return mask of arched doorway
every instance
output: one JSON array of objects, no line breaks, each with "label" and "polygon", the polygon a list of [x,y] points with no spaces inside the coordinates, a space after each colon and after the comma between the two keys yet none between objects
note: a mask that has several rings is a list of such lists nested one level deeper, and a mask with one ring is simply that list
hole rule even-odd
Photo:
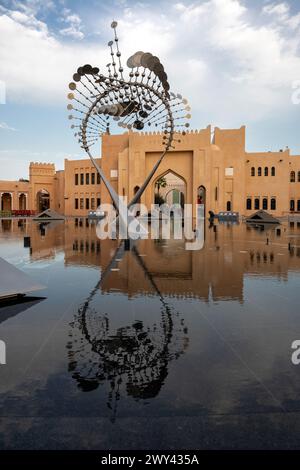
[{"label": "arched doorway", "polygon": [[174,188],[176,189],[173,189],[169,190],[165,197],[166,201],[167,204],[170,205],[176,204],[180,204],[183,209],[185,200],[184,196],[184,193],[178,189]]},{"label": "arched doorway", "polygon": [[26,210],[26,195],[23,193],[19,195],[19,210]]},{"label": "arched doorway", "polygon": [[40,212],[42,212],[50,208],[50,195],[48,191],[44,189],[41,189],[37,194],[37,210]]},{"label": "arched doorway", "polygon": [[12,209],[12,197],[10,193],[3,193],[1,197],[1,210],[4,211],[11,211]]},{"label": "arched doorway", "polygon": [[154,203],[159,204],[166,203],[170,205],[175,204],[180,204],[183,208],[185,203],[187,186],[185,180],[171,170],[169,170],[157,178],[154,183]]}]

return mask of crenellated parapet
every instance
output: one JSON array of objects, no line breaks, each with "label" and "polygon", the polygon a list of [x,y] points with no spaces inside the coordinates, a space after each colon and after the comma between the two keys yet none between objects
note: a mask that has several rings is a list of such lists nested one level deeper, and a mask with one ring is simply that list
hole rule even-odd
[{"label": "crenellated parapet", "polygon": [[53,163],[33,162],[30,162],[29,169],[29,171],[30,177],[35,176],[43,176],[41,175],[50,176],[54,176],[55,174],[55,164]]},{"label": "crenellated parapet", "polygon": [[[164,133],[160,131],[144,131],[136,132],[132,131],[128,131],[123,134],[139,136],[153,136],[162,137]],[[181,135],[183,134],[179,132],[174,132],[174,135],[180,135],[182,139],[183,138],[187,135],[191,135],[203,133],[205,131],[209,129],[210,131],[210,126],[207,127],[209,128],[203,129],[189,129],[185,130],[185,135]]]}]

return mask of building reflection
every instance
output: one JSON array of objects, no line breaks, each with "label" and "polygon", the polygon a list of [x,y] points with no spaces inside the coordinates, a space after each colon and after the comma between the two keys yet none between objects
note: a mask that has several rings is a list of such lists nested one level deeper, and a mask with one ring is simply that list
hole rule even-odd
[{"label": "building reflection", "polygon": [[[184,240],[140,240],[137,244],[139,255],[134,255],[132,251],[125,251],[117,267],[118,272],[112,272],[102,280],[101,290],[106,293],[117,291],[124,293],[130,298],[140,295],[157,295],[147,275],[141,273],[141,260],[147,267],[147,271],[164,297],[193,298],[208,301],[230,300],[243,302],[243,285],[245,276],[266,276],[287,279],[289,271],[299,271],[300,243],[300,221],[289,221],[277,227],[250,227],[243,223],[238,225],[227,224],[207,225],[205,232],[205,247],[199,251],[186,251]],[[119,243],[115,240],[99,240],[96,235],[95,223],[84,218],[44,224],[36,223],[29,220],[0,220],[0,238],[20,240],[25,236],[30,236],[30,257],[31,261],[42,260],[55,260],[58,253],[63,253],[65,267],[80,266],[90,266],[105,271],[111,261]]]},{"label": "building reflection", "polygon": [[[183,314],[175,309],[173,299],[179,299],[212,302],[230,301],[244,303],[243,285],[246,277],[277,278],[283,281],[287,280],[290,272],[300,270],[300,248],[299,244],[300,224],[295,220],[276,226],[268,227],[226,224],[206,223],[204,250],[186,252],[184,240],[142,240],[132,243],[131,250],[126,251],[123,243],[115,240],[99,240],[96,235],[95,224],[85,219],[69,219],[62,222],[43,224],[28,221],[2,220],[0,226],[0,238],[8,238],[22,244],[24,235],[30,237],[29,259],[33,261],[44,259],[55,261],[58,253],[64,255],[64,268],[83,267],[83,275],[88,275],[88,267],[99,269],[99,281],[83,301],[70,326],[67,346],[69,372],[81,391],[89,392],[103,387],[112,421],[116,418],[122,395],[127,395],[136,400],[147,400],[157,396],[165,383],[172,363],[183,355],[189,345],[189,335]],[[130,314],[130,301],[141,298],[143,307],[137,317]],[[109,311],[107,298],[115,298],[117,292],[120,303],[112,306],[113,316]],[[147,315],[145,296],[154,303]]]}]

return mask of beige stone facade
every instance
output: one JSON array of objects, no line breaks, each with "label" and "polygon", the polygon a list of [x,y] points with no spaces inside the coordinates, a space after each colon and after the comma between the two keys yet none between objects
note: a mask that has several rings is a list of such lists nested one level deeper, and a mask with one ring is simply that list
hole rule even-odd
[{"label": "beige stone facade", "polygon": [[[209,125],[206,129],[188,132],[186,136],[179,136],[180,140],[165,157],[142,197],[141,202],[149,209],[158,192],[165,201],[188,203],[204,202],[206,209],[217,213],[224,210],[232,210],[247,216],[258,209],[264,209],[277,216],[281,216],[291,212],[300,212],[300,155],[291,155],[289,149],[273,152],[251,153],[245,151],[246,130],[244,126],[239,129],[227,130],[215,129],[213,135]],[[0,181],[1,212],[26,209],[38,212],[48,206],[68,216],[85,216],[101,203],[110,203],[110,197],[104,185],[100,182],[96,171],[89,160],[65,160],[64,170],[56,172],[53,164],[43,163],[29,163],[29,181]],[[116,191],[130,200],[141,185],[162,151],[161,135],[154,133],[140,133],[131,132],[120,135],[104,135],[102,139],[102,157],[97,160]],[[163,179],[163,186],[159,187],[157,181]]]}]

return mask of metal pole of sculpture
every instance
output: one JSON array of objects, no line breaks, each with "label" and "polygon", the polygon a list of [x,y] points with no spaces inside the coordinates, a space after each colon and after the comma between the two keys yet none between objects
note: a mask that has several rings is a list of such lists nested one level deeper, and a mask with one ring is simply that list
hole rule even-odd
[{"label": "metal pole of sculpture", "polygon": [[[140,199],[167,152],[175,148],[173,144],[180,141],[179,136],[185,134],[189,124],[186,120],[191,118],[188,102],[179,94],[169,93],[170,88],[165,70],[159,59],[148,52],[138,51],[127,60],[127,66],[129,70],[129,76],[125,77],[119,47],[119,41],[116,30],[117,22],[113,21],[111,25],[114,32],[114,39],[108,42],[111,58],[111,62],[107,64],[105,73],[100,73],[99,68],[87,64],[78,68],[69,87],[68,99],[72,101],[66,108],[74,113],[68,116],[70,120],[79,121],[75,124],[71,124],[71,128],[76,130],[75,134],[81,146],[86,152],[107,189],[119,214],[120,218],[124,218],[124,214],[128,215],[128,209]],[[110,133],[111,122],[124,129],[140,131],[147,125],[150,130],[160,130],[162,134],[162,153],[143,183],[127,207],[111,185],[103,171],[92,156],[91,147],[96,144],[104,133]]]}]

